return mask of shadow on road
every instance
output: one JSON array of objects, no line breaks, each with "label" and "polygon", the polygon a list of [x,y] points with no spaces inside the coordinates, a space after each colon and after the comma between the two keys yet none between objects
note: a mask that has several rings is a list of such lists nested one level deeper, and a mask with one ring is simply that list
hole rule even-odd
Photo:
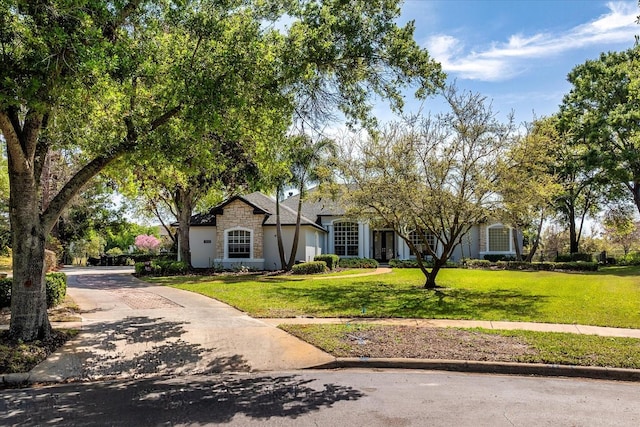
[{"label": "shadow on road", "polygon": [[337,402],[358,400],[365,394],[348,386],[333,384],[319,384],[295,375],[285,376],[263,376],[223,375],[214,377],[189,377],[188,383],[184,378],[168,379],[150,379],[117,382],[72,384],[62,386],[0,392],[3,398],[0,404],[0,425],[38,425],[54,421],[56,425],[122,425],[199,424],[228,422],[238,414],[255,419],[268,419],[273,417],[292,418],[330,407]]}]

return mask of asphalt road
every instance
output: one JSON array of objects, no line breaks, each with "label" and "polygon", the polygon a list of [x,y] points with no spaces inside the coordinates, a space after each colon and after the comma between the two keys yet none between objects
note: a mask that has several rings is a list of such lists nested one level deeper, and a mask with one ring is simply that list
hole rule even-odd
[{"label": "asphalt road", "polygon": [[261,426],[511,426],[640,426],[640,386],[636,383],[590,380],[508,376],[418,371],[343,370],[339,371],[312,371],[230,374],[66,384],[37,388],[0,390],[0,425],[38,426],[43,425],[82,426],[100,425],[121,426],[194,425]]}]

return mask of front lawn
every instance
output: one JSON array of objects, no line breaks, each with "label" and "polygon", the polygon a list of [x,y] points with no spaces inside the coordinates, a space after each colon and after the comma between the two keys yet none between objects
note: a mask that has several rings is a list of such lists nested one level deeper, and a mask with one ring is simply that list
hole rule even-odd
[{"label": "front lawn", "polygon": [[437,328],[359,324],[332,325],[280,325],[282,329],[338,357],[408,358],[495,361],[625,368],[640,369],[640,339],[547,332],[524,331],[520,330],[507,331],[480,329]]},{"label": "front lawn", "polygon": [[536,272],[443,269],[437,279],[442,289],[429,291],[422,288],[424,279],[420,271],[412,269],[395,270],[391,273],[364,277],[319,278],[315,276],[216,276],[206,277],[196,276],[149,278],[145,280],[200,293],[232,305],[255,317],[289,317],[302,316],[325,317],[430,318],[519,321],[594,325],[618,327],[640,328],[640,267],[611,267],[595,273]]}]

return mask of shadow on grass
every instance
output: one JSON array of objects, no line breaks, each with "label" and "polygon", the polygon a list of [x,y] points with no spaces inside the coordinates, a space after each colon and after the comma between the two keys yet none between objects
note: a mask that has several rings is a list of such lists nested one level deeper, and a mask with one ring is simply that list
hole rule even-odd
[{"label": "shadow on grass", "polygon": [[490,292],[481,292],[468,289],[442,288],[435,290],[427,290],[418,287],[404,288],[379,282],[369,282],[366,286],[334,284],[315,288],[299,288],[283,285],[270,289],[268,293],[275,294],[278,299],[308,301],[306,315],[321,317],[343,316],[352,317],[441,318],[463,319],[476,318],[480,319],[490,317],[503,320],[529,318],[538,315],[542,306],[546,303],[547,297],[527,294],[516,290],[498,290]]},{"label": "shadow on grass", "polygon": [[316,380],[303,378],[296,375],[276,376],[225,376],[212,378],[196,377],[169,379],[159,379],[67,385],[52,388],[29,389],[10,393],[4,391],[0,409],[0,425],[41,425],[54,422],[59,425],[90,425],[107,424],[116,426],[193,424],[198,425],[228,423],[237,415],[265,422],[273,418],[295,419],[306,414],[319,411],[341,401],[354,401],[364,397],[363,393],[350,387],[336,384],[319,384]]}]

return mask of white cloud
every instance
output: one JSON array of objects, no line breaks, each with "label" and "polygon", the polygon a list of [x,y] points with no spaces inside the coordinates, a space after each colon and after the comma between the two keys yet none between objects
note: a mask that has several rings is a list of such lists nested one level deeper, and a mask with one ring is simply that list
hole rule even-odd
[{"label": "white cloud", "polygon": [[527,61],[554,56],[573,50],[590,46],[611,43],[631,42],[639,31],[636,21],[638,13],[637,2],[607,2],[608,12],[590,22],[572,28],[564,33],[540,33],[527,36],[520,34],[511,35],[506,42],[494,42],[487,49],[477,52],[466,52],[462,41],[452,36],[443,34],[433,36],[427,41],[426,46],[432,56],[441,63],[445,71],[464,79],[491,81],[506,80],[524,71],[527,67]]}]

